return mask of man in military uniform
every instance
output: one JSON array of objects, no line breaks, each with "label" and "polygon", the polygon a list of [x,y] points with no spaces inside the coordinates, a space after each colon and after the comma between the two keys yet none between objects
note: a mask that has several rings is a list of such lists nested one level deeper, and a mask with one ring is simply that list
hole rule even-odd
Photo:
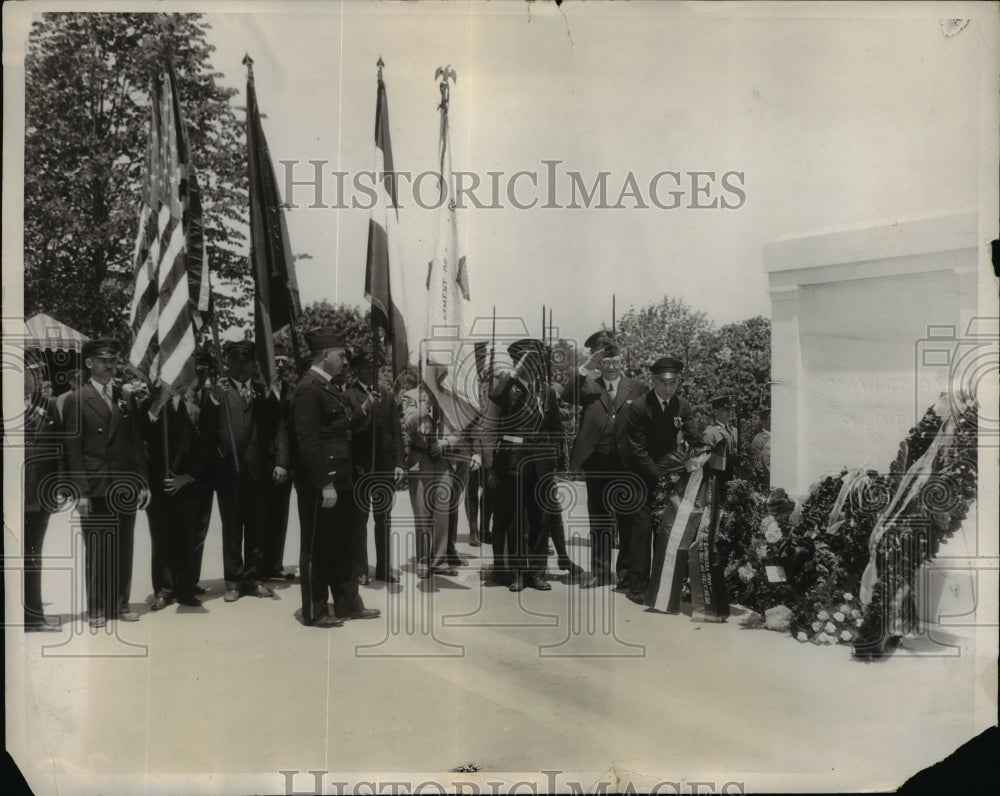
[{"label": "man in military uniform", "polygon": [[[365,608],[358,589],[358,579],[353,565],[352,512],[353,479],[351,449],[352,426],[357,422],[351,401],[340,386],[346,361],[346,344],[343,335],[334,328],[327,327],[307,331],[305,339],[313,358],[311,367],[303,375],[292,394],[290,416],[278,433],[287,436],[288,446],[278,446],[291,452],[300,520],[300,572],[302,606],[299,618],[303,625],[326,628],[341,626],[345,619],[375,618],[381,614],[378,610]],[[366,414],[376,404],[372,398],[362,404],[361,411]],[[328,598],[332,590],[335,613],[329,613]]]},{"label": "man in military uniform", "polygon": [[[389,557],[390,521],[391,509],[395,502],[396,485],[403,479],[405,458],[399,412],[391,390],[377,388],[374,357],[371,350],[365,349],[354,355],[350,363],[356,379],[345,391],[359,411],[362,404],[374,396],[375,404],[369,414],[362,413],[363,420],[353,433],[352,450],[355,479],[366,479],[366,485],[354,494],[355,503],[353,516],[355,560],[361,586],[369,583],[368,539],[367,532],[369,516],[374,513],[376,562],[375,579],[391,583],[399,582],[397,576],[392,573]],[[378,505],[388,494],[391,498],[384,506]],[[373,513],[373,498],[377,504]]]},{"label": "man in military uniform", "polygon": [[675,358],[662,356],[650,366],[653,387],[632,403],[628,409],[627,432],[630,466],[643,482],[644,492],[642,504],[633,516],[632,541],[627,586],[629,599],[644,605],[650,573],[653,537],[658,529],[652,528],[652,510],[657,486],[663,474],[685,470],[685,452],[682,443],[702,448],[690,402],[677,394],[683,362]]},{"label": "man in military uniform", "polygon": [[763,429],[751,440],[750,457],[754,474],[758,487],[767,493],[770,487],[770,440],[771,420],[769,407],[763,406],[756,412]]},{"label": "man in military uniform", "polygon": [[515,366],[514,372],[500,374],[490,398],[499,411],[493,429],[496,442],[489,477],[494,494],[493,579],[499,583],[509,582],[510,591],[520,591],[527,585],[543,591],[552,588],[545,578],[549,538],[552,523],[548,516],[559,509],[555,503],[554,478],[563,432],[557,396],[545,379],[545,345],[537,339],[523,339],[510,344],[507,349]]},{"label": "man in military uniform", "polygon": [[270,443],[264,426],[268,410],[265,386],[254,380],[254,344],[248,340],[226,342],[224,354],[228,375],[214,385],[202,407],[199,425],[214,459],[212,463],[222,524],[224,577],[226,583],[225,602],[233,602],[248,594],[260,597],[272,597],[273,593],[264,585],[263,538],[266,504],[266,480],[275,476],[268,468],[270,462],[267,449]]},{"label": "man in military uniform", "polygon": [[[126,594],[131,581],[135,512],[145,508],[149,499],[148,462],[133,396],[114,383],[113,378],[119,359],[119,345],[112,339],[95,339],[84,344],[81,357],[90,375],[87,384],[70,394],[64,405],[65,463],[68,477],[74,482],[79,495],[76,506],[84,536],[86,558],[88,614],[91,627],[103,627],[108,619],[138,622],[139,616],[128,606]],[[129,479],[136,477],[144,484],[137,489]]]},{"label": "man in military uniform", "polygon": [[580,426],[570,455],[569,468],[571,472],[583,471],[586,486],[591,542],[591,574],[581,582],[581,587],[595,587],[611,583],[611,553],[614,530],[617,525],[620,540],[620,547],[615,569],[619,586],[623,586],[629,567],[633,517],[611,506],[609,496],[618,488],[627,492],[630,487],[622,484],[622,474],[628,472],[627,420],[629,405],[645,392],[645,387],[638,381],[622,374],[621,351],[607,332],[597,332],[584,343],[592,352],[575,377],[563,387],[562,401],[581,406]]}]

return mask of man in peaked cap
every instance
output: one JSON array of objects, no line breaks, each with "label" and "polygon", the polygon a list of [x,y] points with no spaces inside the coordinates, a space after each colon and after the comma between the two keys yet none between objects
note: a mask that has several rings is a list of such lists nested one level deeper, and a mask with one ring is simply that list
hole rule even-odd
[{"label": "man in peaked cap", "polygon": [[[352,491],[354,480],[351,450],[352,430],[358,422],[352,402],[340,387],[346,359],[346,342],[342,333],[331,326],[308,331],[303,337],[312,355],[312,364],[299,381],[291,397],[291,412],[278,433],[287,437],[287,444],[278,448],[290,452],[293,463],[300,521],[300,575],[302,598],[300,621],[306,626],[328,628],[342,625],[345,619],[375,618],[381,614],[378,610],[365,608],[358,589],[358,578],[353,564],[352,515]],[[376,403],[370,399],[361,404],[361,414],[367,414]],[[334,614],[330,612],[327,600],[331,591],[334,599]]]},{"label": "man in peaked cap", "polygon": [[591,352],[575,377],[563,387],[562,400],[581,407],[580,426],[570,454],[569,471],[583,473],[586,486],[591,545],[591,573],[580,583],[584,587],[594,587],[612,583],[612,543],[616,524],[621,541],[615,568],[618,584],[623,585],[628,570],[631,547],[632,518],[626,511],[615,509],[608,496],[620,490],[635,490],[629,486],[628,464],[627,419],[629,406],[646,391],[640,382],[624,375],[621,370],[621,351],[608,331],[604,330],[593,334],[584,342]]},{"label": "man in peaked cap", "polygon": [[515,365],[513,374],[501,374],[489,399],[499,412],[490,430],[495,439],[493,459],[488,478],[494,491],[493,576],[498,583],[509,582],[510,591],[521,591],[525,586],[547,591],[552,588],[545,578],[549,531],[553,527],[546,514],[558,509],[540,496],[552,491],[563,431],[556,395],[545,379],[545,346],[541,341],[529,338],[510,343],[507,349]]},{"label": "man in peaked cap", "polygon": [[135,513],[145,508],[149,500],[149,476],[147,459],[134,398],[112,382],[119,360],[119,347],[113,339],[95,339],[83,344],[81,358],[89,374],[87,383],[69,395],[64,406],[65,462],[68,477],[74,482],[79,495],[76,508],[80,516],[86,551],[87,606],[90,624],[95,627],[105,626],[107,620],[137,621],[140,617],[129,608],[127,596],[131,582]]},{"label": "man in peaked cap", "polygon": [[[389,542],[391,526],[391,509],[395,502],[396,486],[404,476],[405,453],[398,409],[391,390],[378,388],[374,356],[371,349],[361,349],[352,356],[350,363],[356,379],[345,391],[363,420],[353,433],[352,446],[354,474],[357,479],[365,479],[367,485],[354,491],[355,502],[353,515],[355,564],[361,585],[369,584],[368,537],[367,533],[369,516],[374,513],[374,531],[376,555],[375,579],[391,583],[399,582],[392,572],[389,560]],[[374,395],[377,403],[367,415],[361,411],[360,406]],[[384,493],[392,496],[388,504],[373,511],[373,500],[379,504]]]},{"label": "man in peaked cap", "polygon": [[634,515],[627,588],[629,599],[639,603],[645,603],[650,571],[653,539],[658,529],[652,528],[652,511],[656,489],[662,477],[684,470],[684,451],[681,443],[685,442],[699,450],[703,447],[696,428],[692,408],[688,401],[677,394],[683,362],[673,357],[660,357],[649,367],[653,387],[632,403],[628,410],[627,433],[630,466],[641,482],[643,500]]},{"label": "man in peaked cap", "polygon": [[211,464],[222,523],[223,560],[226,589],[224,601],[234,602],[244,595],[273,598],[273,593],[264,585],[263,538],[266,503],[266,480],[276,476],[269,468],[268,448],[271,443],[265,430],[267,394],[265,386],[254,379],[254,344],[251,340],[227,341],[223,352],[227,375],[212,387],[202,405],[199,421],[200,429],[213,456]]}]

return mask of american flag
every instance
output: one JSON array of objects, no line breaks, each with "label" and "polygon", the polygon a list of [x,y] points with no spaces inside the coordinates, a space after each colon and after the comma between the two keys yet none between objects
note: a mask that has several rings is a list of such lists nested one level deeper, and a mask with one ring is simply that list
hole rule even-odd
[{"label": "american flag", "polygon": [[129,356],[129,365],[160,390],[152,409],[154,415],[171,395],[181,394],[196,381],[195,360],[195,326],[209,313],[210,287],[202,225],[201,205],[196,175],[189,156],[185,123],[181,111],[173,67],[169,63],[154,81],[143,195],[134,256],[135,289],[130,311],[130,323],[133,341]]}]

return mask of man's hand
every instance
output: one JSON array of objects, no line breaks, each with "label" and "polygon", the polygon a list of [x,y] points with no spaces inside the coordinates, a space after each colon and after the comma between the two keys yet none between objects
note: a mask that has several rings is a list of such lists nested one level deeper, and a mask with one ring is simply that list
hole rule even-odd
[{"label": "man's hand", "polygon": [[325,509],[333,508],[336,504],[338,499],[338,494],[333,484],[322,487],[322,500],[321,507]]},{"label": "man's hand", "polygon": [[405,476],[405,471],[403,467],[397,466],[394,469],[395,483],[397,486],[402,483]]},{"label": "man's hand", "polygon": [[187,485],[194,482],[194,478],[188,474],[181,474],[170,477],[164,478],[163,481],[164,490],[168,496],[172,496],[177,493],[181,489]]},{"label": "man's hand", "polygon": [[376,392],[371,392],[362,405],[362,410],[365,415],[369,414],[371,409],[379,404],[381,399],[380,395]]},{"label": "man's hand", "polygon": [[599,369],[599,364],[604,355],[603,349],[598,349],[598,350],[590,354],[590,356],[586,359],[582,365],[582,367],[588,370],[595,370]]},{"label": "man's hand", "polygon": [[470,462],[470,470],[474,472],[480,469],[482,465],[482,459],[480,453],[476,453],[472,455]]},{"label": "man's hand", "polygon": [[151,498],[151,494],[149,488],[144,488],[139,490],[136,510],[139,511],[145,510],[149,505]]},{"label": "man's hand", "polygon": [[283,467],[275,465],[273,469],[272,474],[273,481],[277,485],[283,484],[287,479],[287,470]]},{"label": "man's hand", "polygon": [[79,497],[76,503],[76,511],[81,517],[89,515],[91,508],[89,497]]},{"label": "man's hand", "polygon": [[224,393],[228,391],[231,387],[228,381],[227,381],[214,384],[209,391],[209,395],[212,401],[217,405],[222,404]]}]

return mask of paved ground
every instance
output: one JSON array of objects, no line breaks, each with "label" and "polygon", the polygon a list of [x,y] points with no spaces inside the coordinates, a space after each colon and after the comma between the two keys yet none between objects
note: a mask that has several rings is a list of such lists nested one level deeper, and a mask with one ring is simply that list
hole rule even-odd
[{"label": "paved ground", "polygon": [[[705,781],[722,791],[890,788],[942,758],[995,719],[996,694],[989,678],[976,679],[974,636],[926,636],[909,639],[890,661],[873,665],[852,662],[846,647],[821,648],[769,631],[690,623],[688,617],[650,613],[608,589],[583,591],[557,580],[551,592],[526,591],[519,595],[481,582],[474,557],[458,577],[419,581],[408,562],[401,568],[401,585],[363,588],[366,603],[383,610],[383,618],[328,630],[301,627],[292,617],[299,603],[298,582],[278,586],[275,599],[244,598],[231,605],[221,601],[221,539],[216,516],[209,537],[202,583],[211,589],[202,609],[169,608],[133,624],[115,623],[96,633],[79,621],[79,579],[68,515],[55,517],[45,543],[50,567],[43,585],[49,613],[61,615],[67,625],[60,635],[8,633],[8,737],[13,753],[37,793],[337,793],[342,782],[362,783],[343,792],[392,792],[391,781],[408,783],[410,792],[426,781],[496,793],[518,779],[536,783],[535,791],[615,789],[648,791],[659,782],[663,793],[706,791]],[[137,525],[133,604],[150,595],[148,530],[143,517]],[[574,560],[586,564],[589,553],[577,518],[567,516]],[[298,551],[294,504],[285,560],[294,565]],[[404,497],[396,508],[397,527],[407,526],[410,508]],[[479,773],[448,773],[469,762]],[[460,550],[477,553],[460,535]]]}]

